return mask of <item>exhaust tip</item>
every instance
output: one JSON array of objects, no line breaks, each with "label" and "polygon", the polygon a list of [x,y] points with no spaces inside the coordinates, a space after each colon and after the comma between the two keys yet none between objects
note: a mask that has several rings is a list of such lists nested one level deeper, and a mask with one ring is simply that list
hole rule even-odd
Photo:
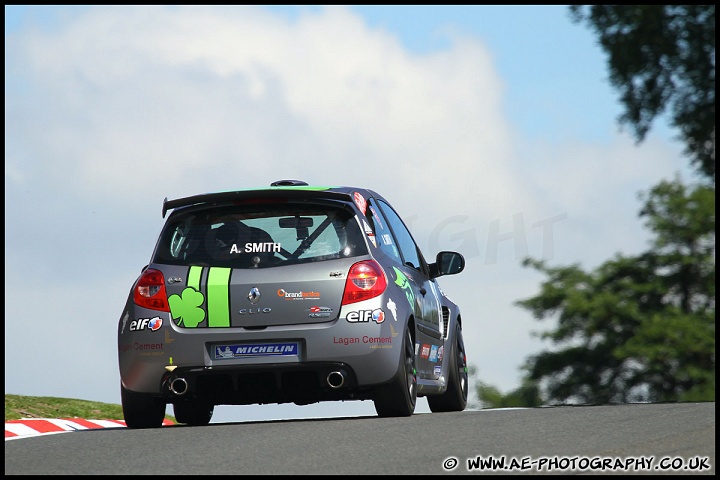
[{"label": "exhaust tip", "polygon": [[339,388],[343,385],[345,380],[345,374],[341,371],[333,371],[328,375],[326,380],[329,386],[335,389]]},{"label": "exhaust tip", "polygon": [[181,377],[172,379],[170,383],[169,388],[171,392],[178,396],[183,395],[187,392],[188,388],[188,384],[186,380]]}]

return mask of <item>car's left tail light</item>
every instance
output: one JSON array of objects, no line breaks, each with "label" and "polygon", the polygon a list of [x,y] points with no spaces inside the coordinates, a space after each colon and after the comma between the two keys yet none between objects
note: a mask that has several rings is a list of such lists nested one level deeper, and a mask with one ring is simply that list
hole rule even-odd
[{"label": "car's left tail light", "polygon": [[135,304],[141,307],[168,312],[169,308],[165,286],[164,276],[159,270],[151,269],[147,269],[142,274],[136,283],[133,292],[133,300]]},{"label": "car's left tail light", "polygon": [[342,304],[345,305],[373,298],[380,295],[386,290],[387,282],[384,272],[380,265],[375,260],[369,260],[356,263],[349,270],[346,281]]}]

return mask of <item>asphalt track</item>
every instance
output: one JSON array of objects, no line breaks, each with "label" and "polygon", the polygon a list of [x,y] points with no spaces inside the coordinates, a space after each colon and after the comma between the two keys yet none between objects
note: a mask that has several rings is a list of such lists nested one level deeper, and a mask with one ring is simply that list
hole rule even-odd
[{"label": "asphalt track", "polygon": [[5,474],[153,474],[157,475],[214,474],[236,475],[269,474],[507,474],[715,474],[715,402],[690,403],[552,407],[528,409],[493,409],[435,414],[425,413],[402,418],[379,418],[375,416],[221,423],[200,427],[173,425],[155,429],[137,430],[120,427],[78,430],[62,435],[37,435],[5,442]]}]

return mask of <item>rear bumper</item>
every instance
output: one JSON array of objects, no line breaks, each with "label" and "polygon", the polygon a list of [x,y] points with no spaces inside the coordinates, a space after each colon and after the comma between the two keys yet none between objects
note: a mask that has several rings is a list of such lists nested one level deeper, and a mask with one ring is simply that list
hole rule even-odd
[{"label": "rear bumper", "polygon": [[[395,374],[402,350],[404,324],[394,319],[378,323],[371,321],[361,323],[345,321],[345,312],[340,312],[340,318],[322,324],[279,326],[262,329],[228,328],[181,328],[174,324],[168,314],[135,308],[130,300],[118,325],[118,354],[120,375],[124,388],[133,392],[163,398],[168,404],[191,399],[216,404],[237,405],[292,402],[302,404],[328,400],[369,399],[372,387],[388,382]],[[132,330],[128,327],[133,319],[156,318],[157,329]],[[241,355],[240,346],[254,347],[267,344],[274,354]],[[378,299],[353,304],[352,311],[376,309]],[[223,356],[227,346],[235,350],[235,355]]]},{"label": "rear bumper", "polygon": [[201,402],[218,405],[240,405],[278,403],[286,403],[307,404],[330,400],[356,400],[371,399],[371,389],[358,387],[356,376],[351,366],[341,362],[313,362],[311,363],[251,365],[233,365],[214,367],[178,368],[166,373],[158,380],[160,385],[160,397],[167,403],[174,403],[186,401]]}]

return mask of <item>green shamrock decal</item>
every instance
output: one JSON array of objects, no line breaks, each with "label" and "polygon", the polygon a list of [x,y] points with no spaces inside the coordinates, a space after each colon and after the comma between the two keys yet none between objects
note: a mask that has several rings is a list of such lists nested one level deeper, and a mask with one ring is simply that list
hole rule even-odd
[{"label": "green shamrock decal", "polygon": [[193,288],[187,287],[182,291],[181,295],[173,294],[168,299],[172,318],[176,321],[177,325],[189,328],[194,328],[204,321],[205,317],[205,311],[200,306],[204,301],[204,295]]},{"label": "green shamrock decal", "polygon": [[409,280],[402,272],[395,267],[393,267],[396,274],[395,284],[405,291],[405,293],[411,307],[414,307],[414,293],[410,285]]}]

